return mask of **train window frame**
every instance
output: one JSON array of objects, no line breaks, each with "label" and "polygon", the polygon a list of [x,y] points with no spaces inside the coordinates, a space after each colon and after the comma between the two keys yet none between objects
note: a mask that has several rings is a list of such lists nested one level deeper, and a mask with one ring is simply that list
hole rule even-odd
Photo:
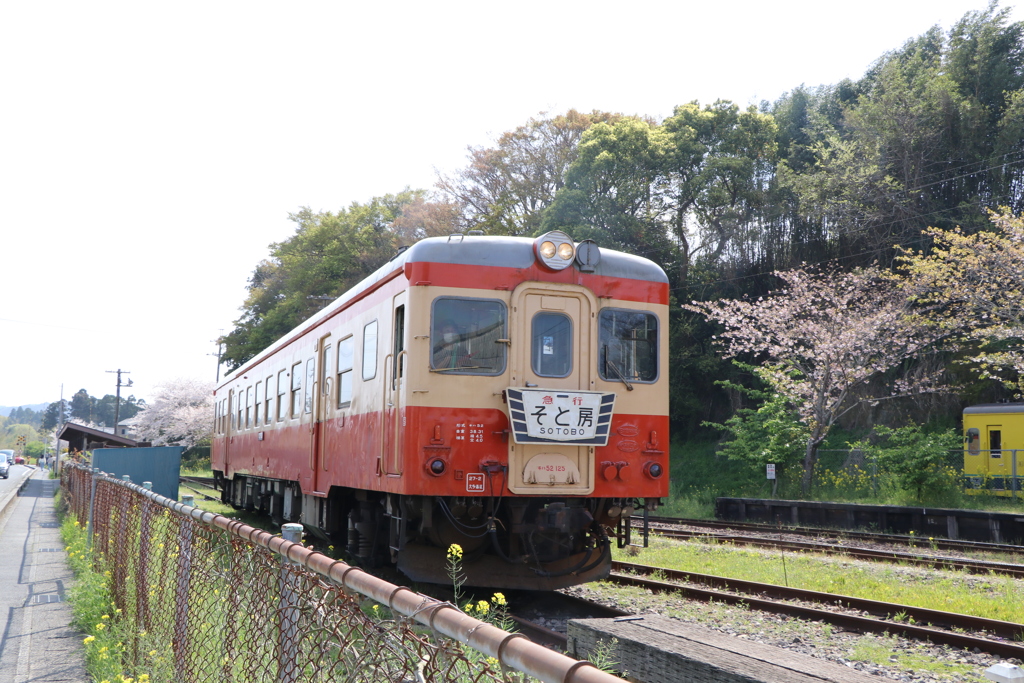
[{"label": "train window frame", "polygon": [[[337,395],[336,399],[338,408],[345,408],[351,406],[354,386],[354,369],[355,339],[354,335],[350,334],[339,341],[337,345]],[[343,352],[347,348],[347,358],[343,358]]]},{"label": "train window frame", "polygon": [[[428,363],[431,372],[456,375],[497,376],[504,374],[508,366],[508,308],[505,302],[499,299],[478,297],[440,296],[434,299],[431,304],[430,342]],[[457,317],[465,313],[452,310],[443,310],[447,305],[465,303],[471,306],[496,304],[496,309],[488,314],[497,313],[500,317],[500,329],[496,331],[497,337],[493,342],[499,351],[495,357],[499,361],[489,370],[483,370],[478,366],[458,366],[460,356],[464,359],[472,358],[474,345],[478,343],[486,344],[486,336],[463,329],[473,321]],[[443,329],[448,321],[455,325],[458,338],[455,342],[443,340]],[[464,349],[461,353],[445,354],[446,345],[460,347]],[[442,358],[446,362],[456,355],[455,366],[443,367]],[[495,332],[491,332],[488,336],[494,336]]]},{"label": "train window frame", "polygon": [[292,364],[291,369],[291,379],[290,388],[291,392],[290,399],[290,418],[300,418],[302,405],[301,402],[301,393],[304,374],[302,370],[304,361],[300,361]]},{"label": "train window frame", "polygon": [[288,404],[285,399],[288,394],[289,386],[288,378],[289,376],[287,368],[280,370],[277,374],[277,406],[276,421],[279,422],[286,420]]},{"label": "train window frame", "polygon": [[255,394],[254,427],[259,427],[262,423],[263,386],[261,381],[255,382]]},{"label": "train window frame", "polygon": [[[607,307],[602,309],[598,315],[598,338],[597,359],[598,375],[602,380],[610,382],[621,382],[626,381],[630,383],[653,384],[657,383],[660,377],[660,342],[661,322],[658,314],[648,310]],[[618,314],[642,315],[654,321],[653,334],[653,342],[650,338],[650,332],[647,340],[631,339],[634,343],[645,341],[651,345],[650,359],[653,363],[654,369],[653,378],[645,379],[627,374],[636,371],[626,367],[612,366],[623,374],[607,373],[607,341],[606,318]],[[613,339],[619,341],[629,341],[614,336]]]},{"label": "train window frame", "polygon": [[362,370],[362,377],[363,381],[367,381],[375,379],[377,371],[377,362],[379,338],[378,321],[379,320],[375,319],[370,322],[365,324],[363,329]]},{"label": "train window frame", "polygon": [[[574,371],[574,337],[575,331],[572,318],[567,314],[560,312],[543,310],[534,314],[530,323],[530,363],[532,372],[538,377],[555,378],[562,378],[569,377]],[[538,346],[537,323],[540,318],[562,319],[568,323],[568,341],[565,342],[551,335],[551,353],[544,352],[548,345],[547,341],[548,337],[542,334]],[[549,372],[541,372],[543,368],[539,361],[550,354],[556,357],[564,356],[568,358],[568,367],[564,373],[556,374]],[[555,344],[563,346],[562,354],[556,349]]]}]

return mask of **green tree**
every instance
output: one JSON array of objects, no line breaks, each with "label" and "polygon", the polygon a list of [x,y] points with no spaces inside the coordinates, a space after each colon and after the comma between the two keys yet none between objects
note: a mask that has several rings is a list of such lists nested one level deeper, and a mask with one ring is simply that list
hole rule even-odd
[{"label": "green tree", "polygon": [[[95,410],[95,419],[97,423],[109,427],[114,427],[115,409],[118,397],[108,394],[96,401]],[[121,398],[119,407],[116,411],[117,420],[121,421],[135,416],[145,403],[133,395],[126,398]]]},{"label": "green tree", "polygon": [[90,423],[95,422],[95,407],[96,399],[88,394],[84,388],[73,394],[70,404],[70,411],[71,417],[82,422]]},{"label": "green tree", "polygon": [[874,430],[878,441],[866,440],[851,444],[851,448],[863,450],[868,457],[876,460],[881,476],[889,475],[900,490],[910,494],[917,503],[939,499],[959,489],[960,468],[950,467],[950,454],[961,447],[961,435],[954,429],[936,432],[926,432],[918,424],[894,429],[879,425]]},{"label": "green tree", "polygon": [[519,127],[500,136],[495,147],[469,147],[469,166],[450,176],[439,176],[437,186],[446,198],[461,207],[461,229],[483,229],[487,234],[504,235],[533,235],[540,229],[542,213],[565,183],[565,174],[578,153],[578,143],[582,135],[596,123],[614,121],[619,115],[595,111],[587,115],[572,109],[564,114],[548,117],[543,113]]},{"label": "green tree", "polygon": [[[723,423],[706,422],[705,426],[716,428],[729,434],[732,438],[721,446],[720,452],[732,460],[747,462],[764,471],[766,464],[775,464],[778,480],[788,477],[792,471],[796,471],[795,479],[799,479],[799,464],[804,454],[809,432],[806,426],[801,423],[798,415],[791,407],[788,397],[778,393],[748,387],[727,380],[715,383],[734,391],[761,405],[756,408],[741,408]],[[742,363],[736,363],[743,369],[756,375],[759,369]]]},{"label": "green tree", "polygon": [[740,250],[758,232],[768,206],[777,158],[778,129],[772,116],[758,111],[752,106],[743,111],[734,103],[721,100],[703,107],[696,102],[676,107],[675,114],[662,124],[667,138],[661,171],[655,184],[661,210],[679,247],[679,283],[688,281],[688,268],[698,252],[710,264],[716,264],[730,247]]},{"label": "green tree", "polygon": [[635,118],[621,118],[612,122],[601,122],[594,125],[584,134],[578,147],[577,157],[567,172],[565,186],[560,189],[543,217],[542,230],[563,229],[577,240],[593,239],[602,245],[647,257],[663,264],[671,258],[671,247],[656,205],[652,201],[652,185],[659,171],[666,141],[663,131],[651,122]]},{"label": "green tree", "polygon": [[40,430],[46,432],[55,429],[58,425],[66,422],[70,417],[70,406],[68,401],[60,401],[51,403],[44,411]]}]

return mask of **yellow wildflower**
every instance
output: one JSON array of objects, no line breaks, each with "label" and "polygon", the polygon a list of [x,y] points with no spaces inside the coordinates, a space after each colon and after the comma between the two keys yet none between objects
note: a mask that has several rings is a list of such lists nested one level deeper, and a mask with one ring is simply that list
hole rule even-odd
[{"label": "yellow wildflower", "polygon": [[459,544],[451,544],[448,549],[447,554],[449,560],[461,560],[463,554],[463,550]]},{"label": "yellow wildflower", "polygon": [[492,602],[499,606],[504,606],[508,604],[505,597],[502,593],[498,592],[492,596]]},{"label": "yellow wildflower", "polygon": [[480,600],[477,604],[476,608],[479,613],[484,615],[488,613],[489,609],[489,603],[485,600]]},{"label": "yellow wildflower", "polygon": [[87,645],[91,643],[96,640],[95,636],[90,635],[83,639],[83,644]]}]

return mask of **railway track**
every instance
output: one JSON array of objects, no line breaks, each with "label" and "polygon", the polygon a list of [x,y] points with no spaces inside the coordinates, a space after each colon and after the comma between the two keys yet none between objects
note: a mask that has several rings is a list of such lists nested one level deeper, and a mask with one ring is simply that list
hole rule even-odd
[{"label": "railway track", "polygon": [[[215,479],[211,477],[203,477],[181,476],[179,479],[179,487],[190,491],[204,500],[215,501],[220,501],[220,492],[215,487]],[[196,488],[197,486],[202,487],[202,490]],[[213,492],[213,496],[208,492]]]},{"label": "railway track", "polygon": [[[943,538],[923,538],[918,536],[797,526],[790,526],[759,523],[650,516],[649,522],[656,525],[687,526],[738,532],[747,532],[765,534],[782,534],[834,539],[839,542],[860,541],[878,544],[889,544],[910,547],[923,547],[960,552],[988,552],[996,554],[1009,554],[1024,557],[1024,546],[1017,545],[976,541],[954,540]],[[642,520],[633,518],[633,529],[642,529]]]},{"label": "railway track", "polygon": [[798,541],[720,533],[710,534],[705,532],[668,528],[652,528],[652,532],[669,538],[685,540],[710,538],[718,542],[799,552],[814,552],[831,555],[843,555],[857,559],[901,563],[908,565],[951,570],[958,570],[976,574],[996,574],[1024,578],[1024,565],[1011,563],[926,555],[809,541]]},{"label": "railway track", "polygon": [[567,647],[567,634],[538,623],[537,619],[553,620],[561,624],[571,619],[588,618],[620,618],[629,617],[630,613],[575,596],[557,592],[540,592],[530,595],[524,593],[511,598],[512,611],[509,616],[515,624],[518,631],[537,643],[559,651],[565,651]]},{"label": "railway track", "polygon": [[[609,580],[618,584],[639,587],[656,592],[670,592],[691,599],[746,605],[755,609],[805,619],[812,619],[860,632],[898,634],[910,638],[929,640],[933,643],[978,650],[1005,657],[1024,658],[1024,624],[1020,624],[897,604],[702,574],[613,561],[612,573]],[[814,608],[793,600],[820,606]],[[651,578],[656,573],[665,580]]]}]

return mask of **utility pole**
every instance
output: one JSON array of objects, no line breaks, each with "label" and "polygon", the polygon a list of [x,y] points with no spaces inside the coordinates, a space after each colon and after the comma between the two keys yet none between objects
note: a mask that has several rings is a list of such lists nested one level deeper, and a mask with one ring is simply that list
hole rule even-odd
[{"label": "utility pole", "polygon": [[218,345],[218,349],[216,354],[208,354],[212,356],[216,355],[217,360],[216,379],[216,383],[219,384],[219,375],[224,344],[224,340],[223,335],[216,340],[213,341]]},{"label": "utility pole", "polygon": [[130,374],[130,372],[119,369],[115,371],[105,371],[108,373],[117,373],[117,382],[115,408],[115,416],[113,428],[115,437],[117,434],[117,428],[119,420],[120,394],[120,390],[121,386],[130,387],[134,384],[130,378],[126,384],[122,384],[122,374]]}]

